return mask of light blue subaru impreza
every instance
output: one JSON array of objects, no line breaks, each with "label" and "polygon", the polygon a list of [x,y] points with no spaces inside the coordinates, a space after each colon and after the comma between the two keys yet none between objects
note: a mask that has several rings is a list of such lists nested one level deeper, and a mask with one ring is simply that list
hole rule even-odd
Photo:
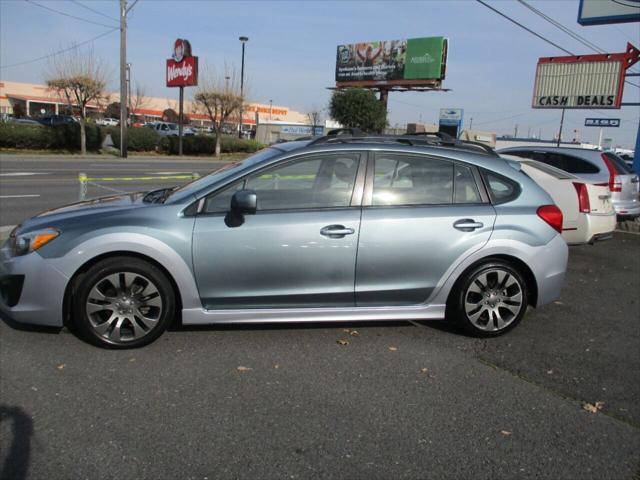
[{"label": "light blue subaru impreza", "polygon": [[106,197],[49,210],[21,223],[2,247],[0,262],[0,310],[17,322],[54,326],[68,325],[91,343],[110,348],[139,347],[153,341],[174,321],[190,324],[450,319],[473,335],[492,336],[508,332],[524,317],[528,305],[541,306],[559,297],[569,253],[561,235],[562,215],[549,196],[514,164],[507,162],[485,146],[454,140],[443,135],[368,136],[342,133],[310,140],[278,144],[182,187]]}]

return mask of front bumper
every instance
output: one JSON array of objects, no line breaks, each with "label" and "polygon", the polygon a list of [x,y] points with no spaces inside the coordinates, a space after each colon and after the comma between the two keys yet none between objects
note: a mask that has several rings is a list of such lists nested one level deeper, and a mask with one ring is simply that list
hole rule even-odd
[{"label": "front bumper", "polygon": [[36,252],[21,256],[11,257],[8,250],[4,247],[0,252],[0,311],[15,322],[47,326],[63,326],[63,304],[64,294],[69,278],[51,265],[49,261],[45,259]]}]

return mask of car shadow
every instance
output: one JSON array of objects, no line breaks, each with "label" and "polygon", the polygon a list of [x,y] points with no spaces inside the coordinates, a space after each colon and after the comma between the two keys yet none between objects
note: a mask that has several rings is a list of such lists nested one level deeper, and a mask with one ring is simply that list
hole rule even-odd
[{"label": "car shadow", "polygon": [[37,325],[25,324],[17,322],[7,316],[7,315],[0,313],[0,320],[6,324],[6,325],[15,330],[33,332],[37,333],[52,334],[58,334],[62,331],[63,327],[57,327]]},{"label": "car shadow", "polygon": [[26,478],[28,470],[31,450],[31,440],[34,431],[33,422],[30,416],[23,410],[19,407],[0,404],[0,423],[9,422],[11,433],[7,441],[3,441],[3,454],[4,460],[0,466],[0,480],[21,480]]}]

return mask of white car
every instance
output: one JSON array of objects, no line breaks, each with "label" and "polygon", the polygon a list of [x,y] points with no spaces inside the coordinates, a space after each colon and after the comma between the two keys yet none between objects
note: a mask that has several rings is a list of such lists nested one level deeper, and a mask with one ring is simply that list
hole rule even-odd
[{"label": "white car", "polygon": [[97,125],[110,126],[117,126],[120,122],[116,119],[107,117],[107,118],[100,119],[96,120]]},{"label": "white car", "polygon": [[563,213],[563,219],[562,236],[569,245],[576,245],[590,243],[611,238],[616,226],[616,215],[612,202],[608,184],[595,181],[588,181],[549,165],[536,161],[508,155],[501,155],[504,159],[516,161],[521,165],[522,170],[548,193]]}]

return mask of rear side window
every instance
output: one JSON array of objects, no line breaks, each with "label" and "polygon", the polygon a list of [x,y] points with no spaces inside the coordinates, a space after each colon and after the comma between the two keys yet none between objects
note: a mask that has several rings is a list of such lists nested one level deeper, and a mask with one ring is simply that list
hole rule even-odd
[{"label": "rear side window", "polygon": [[520,187],[518,183],[494,172],[484,171],[482,173],[492,204],[499,204],[511,201],[518,197],[520,193]]},{"label": "rear side window", "polygon": [[481,203],[481,198],[472,172],[469,167],[461,165],[455,165],[454,182],[454,203],[458,204],[477,203]]},{"label": "rear side window", "polygon": [[415,155],[387,154],[376,154],[375,162],[372,206],[409,205],[431,205],[452,204],[454,195],[454,166],[452,162]]},{"label": "rear side window", "polygon": [[619,156],[609,152],[605,152],[603,155],[610,159],[616,169],[616,173],[620,175],[624,175],[634,173],[633,171]]}]

